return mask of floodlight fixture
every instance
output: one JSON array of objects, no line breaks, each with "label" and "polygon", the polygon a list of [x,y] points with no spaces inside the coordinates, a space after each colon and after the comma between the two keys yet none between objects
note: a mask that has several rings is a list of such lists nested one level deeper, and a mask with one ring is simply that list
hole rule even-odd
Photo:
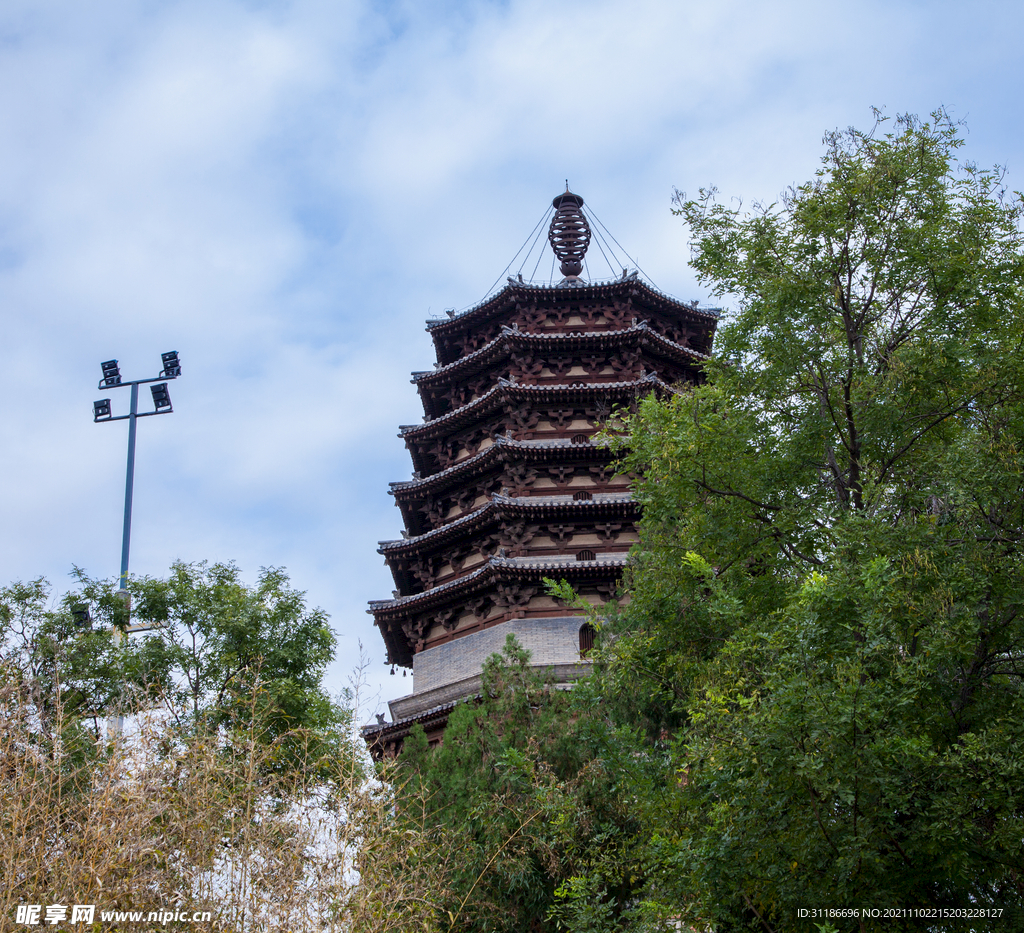
[{"label": "floodlight fixture", "polygon": [[104,387],[109,387],[116,386],[121,384],[121,376],[119,370],[118,361],[115,359],[101,363],[103,378],[102,383]]},{"label": "floodlight fixture", "polygon": [[[101,363],[103,375],[99,388],[131,387],[129,414],[112,416],[110,399],[94,401],[94,422],[128,420],[129,426],[124,515],[119,593],[127,594],[127,582],[129,555],[137,421],[139,418],[169,413],[173,411],[167,382],[160,379],[173,379],[180,375],[181,367],[177,350],[161,354],[162,370],[159,376],[123,382],[116,359]],[[140,384],[150,384],[154,407],[154,411],[138,412],[139,388]]]},{"label": "floodlight fixture", "polygon": [[173,410],[169,395],[167,383],[160,383],[151,386],[150,388],[156,412],[161,412],[165,410],[169,412]]},{"label": "floodlight fixture", "polygon": [[177,351],[171,351],[161,354],[163,368],[161,375],[165,378],[171,379],[180,376],[181,372],[181,367]]}]

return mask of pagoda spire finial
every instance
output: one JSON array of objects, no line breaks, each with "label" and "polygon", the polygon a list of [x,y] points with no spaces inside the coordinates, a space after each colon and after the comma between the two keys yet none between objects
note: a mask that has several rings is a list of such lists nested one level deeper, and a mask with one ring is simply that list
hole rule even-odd
[{"label": "pagoda spire finial", "polygon": [[548,238],[554,252],[560,261],[560,268],[563,276],[577,278],[582,270],[583,260],[591,239],[591,230],[582,209],[584,201],[582,197],[571,192],[566,179],[566,192],[556,197],[552,202],[556,212],[551,222]]}]

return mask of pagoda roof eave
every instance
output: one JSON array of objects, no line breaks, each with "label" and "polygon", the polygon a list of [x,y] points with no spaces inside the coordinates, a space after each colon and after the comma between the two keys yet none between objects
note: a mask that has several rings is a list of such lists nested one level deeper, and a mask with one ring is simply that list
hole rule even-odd
[{"label": "pagoda roof eave", "polygon": [[370,601],[368,609],[385,642],[389,663],[411,666],[414,651],[404,633],[392,623],[400,623],[411,614],[467,599],[479,592],[494,587],[499,583],[526,580],[540,584],[544,577],[556,575],[575,581],[608,579],[611,575],[618,576],[628,563],[628,555],[617,555],[589,561],[491,557],[484,565],[470,573],[421,593],[389,600]]},{"label": "pagoda roof eave", "polygon": [[532,440],[515,440],[503,435],[498,435],[493,444],[482,451],[443,470],[428,476],[404,481],[391,482],[389,492],[397,498],[407,493],[426,494],[481,472],[493,461],[514,454],[519,454],[526,458],[544,460],[556,451],[573,459],[583,459],[593,456],[596,451],[608,451],[606,445],[589,439],[584,443],[575,443],[568,439]]},{"label": "pagoda roof eave", "polygon": [[569,295],[575,298],[606,298],[614,296],[618,292],[632,291],[650,299],[651,303],[671,310],[687,312],[710,323],[716,323],[721,315],[720,309],[698,309],[695,304],[687,304],[657,289],[634,274],[624,277],[574,286],[570,289],[562,285],[539,285],[510,281],[497,292],[462,312],[445,319],[426,320],[426,330],[433,335],[459,332],[466,323],[487,318],[494,312],[518,299],[537,297],[558,297]]},{"label": "pagoda roof eave", "polygon": [[702,363],[710,359],[707,355],[670,340],[652,329],[644,320],[627,328],[613,331],[595,331],[580,333],[528,333],[503,325],[501,333],[487,344],[475,351],[435,370],[412,373],[412,383],[418,386],[430,385],[436,382],[442,383],[461,370],[471,370],[477,365],[501,358],[510,351],[512,345],[548,344],[564,344],[568,346],[589,345],[600,345],[619,341],[625,338],[644,338],[655,343],[669,353],[692,362]]},{"label": "pagoda roof eave", "polygon": [[475,417],[484,412],[500,398],[518,398],[522,400],[532,400],[538,397],[549,396],[556,400],[591,397],[596,394],[608,394],[657,386],[672,394],[672,388],[654,373],[626,382],[588,383],[577,385],[522,385],[502,378],[487,392],[470,402],[452,411],[421,424],[400,426],[399,438],[416,440],[427,440],[444,433],[462,421],[471,422]]},{"label": "pagoda roof eave", "polygon": [[374,723],[363,725],[360,730],[362,735],[367,742],[374,740],[379,741],[388,737],[393,733],[399,733],[403,739],[413,724],[427,725],[432,724],[437,720],[447,720],[448,716],[460,703],[470,702],[481,699],[481,695],[477,693],[459,698],[401,719],[382,723]]},{"label": "pagoda roof eave", "polygon": [[572,571],[571,575],[575,577],[598,577],[606,575],[606,571],[623,569],[628,561],[628,555],[617,555],[582,562],[572,557],[557,560],[522,557],[511,558],[491,556],[484,565],[469,573],[420,593],[383,600],[369,601],[370,613],[375,615],[397,610],[402,614],[410,608],[426,608],[446,601],[453,593],[475,589],[482,577],[488,585],[508,579],[528,577],[560,571]]},{"label": "pagoda roof eave", "polygon": [[636,501],[629,492],[616,495],[604,495],[600,498],[576,500],[570,494],[549,496],[517,497],[494,494],[483,506],[440,527],[414,537],[379,542],[378,553],[386,556],[405,556],[404,552],[408,551],[410,556],[417,553],[425,546],[444,542],[448,539],[476,529],[478,525],[494,521],[493,517],[556,514],[560,513],[611,512],[622,511],[622,506],[636,506]]}]

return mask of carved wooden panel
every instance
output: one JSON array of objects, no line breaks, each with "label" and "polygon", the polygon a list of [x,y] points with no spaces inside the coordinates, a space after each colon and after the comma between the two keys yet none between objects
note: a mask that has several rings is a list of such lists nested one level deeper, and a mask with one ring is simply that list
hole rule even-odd
[{"label": "carved wooden panel", "polygon": [[560,376],[567,372],[574,365],[574,358],[570,355],[555,355],[547,357],[547,366],[554,375]]},{"label": "carved wooden panel", "polygon": [[457,617],[454,608],[446,608],[434,613],[433,618],[434,623],[441,625],[444,630],[449,633],[455,630],[457,626]]},{"label": "carved wooden panel", "polygon": [[468,386],[471,399],[479,397],[486,393],[493,386],[493,378],[488,375],[483,375],[469,381]]},{"label": "carved wooden panel", "polygon": [[455,545],[447,553],[448,560],[456,574],[461,572],[466,560],[471,555],[472,551],[467,545]]},{"label": "carved wooden panel", "polygon": [[564,428],[574,420],[576,413],[576,409],[571,408],[559,409],[551,410],[547,413],[550,421],[560,429]]},{"label": "carved wooden panel", "polygon": [[461,334],[454,338],[451,344],[458,352],[459,357],[466,356],[491,342],[497,334],[497,328],[494,324],[478,331]]},{"label": "carved wooden panel", "polygon": [[629,326],[632,314],[630,306],[617,302],[611,307],[607,307],[603,309],[603,314],[604,320],[613,330],[622,330]]},{"label": "carved wooden panel", "polygon": [[567,317],[572,309],[569,305],[558,303],[553,306],[549,311],[549,315],[557,324],[561,325],[565,323]]},{"label": "carved wooden panel", "polygon": [[576,526],[572,524],[560,523],[555,523],[547,526],[547,534],[554,540],[563,545],[567,544],[573,537],[576,530]]},{"label": "carved wooden panel", "polygon": [[441,497],[427,496],[418,510],[426,519],[429,524],[434,527],[439,525],[450,507],[447,498]]},{"label": "carved wooden panel", "polygon": [[466,387],[461,385],[456,385],[450,387],[440,394],[440,398],[448,402],[451,408],[459,407],[469,401],[468,393]]},{"label": "carved wooden panel", "polygon": [[569,484],[572,480],[575,474],[576,468],[572,465],[556,465],[558,466],[548,467],[547,471],[552,477],[557,486],[564,486]]},{"label": "carved wooden panel", "polygon": [[429,589],[436,585],[441,561],[435,556],[414,560],[409,563],[410,571],[423,590]]},{"label": "carved wooden panel", "polygon": [[527,494],[529,489],[535,482],[538,474],[537,470],[520,463],[513,463],[508,465],[504,475],[514,496],[522,496]]},{"label": "carved wooden panel", "polygon": [[595,524],[594,529],[604,544],[609,545],[615,542],[619,536],[623,527],[621,523],[604,522]]},{"label": "carved wooden panel", "polygon": [[457,442],[451,438],[445,438],[424,444],[421,448],[421,452],[426,456],[435,460],[440,469],[445,469],[453,463],[460,447]]},{"label": "carved wooden panel", "polygon": [[425,617],[420,617],[414,620],[409,620],[402,623],[402,630],[406,637],[412,644],[415,652],[421,651],[425,645],[426,630],[429,624],[429,620]]},{"label": "carved wooden panel", "polygon": [[532,306],[527,308],[523,308],[518,316],[518,320],[527,326],[527,330],[535,330],[546,322],[548,315],[548,310]]},{"label": "carved wooden panel", "polygon": [[478,494],[478,487],[469,487],[459,490],[455,498],[456,503],[462,512],[468,512],[472,507]]},{"label": "carved wooden panel", "polygon": [[500,527],[501,531],[500,544],[511,552],[511,556],[520,556],[524,549],[535,537],[536,529],[527,525],[525,521],[515,521],[513,522],[502,522]]},{"label": "carved wooden panel", "polygon": [[525,403],[520,404],[520,405],[510,409],[508,413],[515,426],[521,431],[526,431],[533,430],[537,425],[540,419],[540,412]]},{"label": "carved wooden panel", "polygon": [[499,583],[497,587],[497,597],[495,601],[499,607],[514,610],[526,606],[537,591],[537,587],[516,583],[505,584]]},{"label": "carved wooden panel", "polygon": [[483,440],[489,437],[490,433],[486,427],[478,427],[466,431],[456,435],[456,441],[459,448],[463,448],[468,451],[471,455],[477,453]]},{"label": "carved wooden panel", "polygon": [[618,354],[612,356],[610,360],[611,367],[616,374],[633,373],[637,370],[641,354],[640,349],[624,349]]},{"label": "carved wooden panel", "polygon": [[524,376],[529,377],[535,377],[539,375],[544,365],[543,358],[535,356],[531,351],[519,353],[512,353],[511,360],[516,370]]},{"label": "carved wooden panel", "polygon": [[474,552],[485,559],[491,557],[496,553],[499,546],[499,535],[492,533],[477,539],[474,545]]},{"label": "carved wooden panel", "polygon": [[493,494],[500,493],[501,489],[505,486],[505,482],[502,476],[499,475],[478,484],[475,488],[478,496],[482,496],[489,497]]}]

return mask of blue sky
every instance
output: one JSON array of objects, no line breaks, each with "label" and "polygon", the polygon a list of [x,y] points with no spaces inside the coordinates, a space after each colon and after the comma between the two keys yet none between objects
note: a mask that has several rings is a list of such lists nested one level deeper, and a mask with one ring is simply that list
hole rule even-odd
[{"label": "blue sky", "polygon": [[715,184],[724,196],[767,201],[814,174],[826,129],[871,125],[871,107],[926,114],[941,104],[967,123],[965,159],[1006,165],[1010,188],[1024,188],[1020,4],[1006,2],[750,2],[506,0],[452,3],[199,0],[93,0],[89,3],[6,0],[0,7],[0,430],[4,481],[0,487],[0,581],[46,576],[60,589],[74,564],[99,577],[117,575],[126,435],[123,425],[93,425],[90,412],[101,360],[118,357],[126,379],[157,374],[161,350],[179,350],[184,374],[171,388],[174,415],[140,422],[132,572],[162,574],[174,559],[236,560],[252,581],[261,566],[285,566],[311,602],[329,611],[341,642],[330,685],[344,687],[362,641],[370,657],[370,694],[384,700],[409,691],[411,680],[389,677],[365,602],[389,596],[393,584],[375,545],[401,527],[386,484],[409,477],[410,465],[396,428],[422,416],[409,374],[433,363],[424,318],[481,300],[567,179],[661,289],[684,299],[709,298],[687,267],[687,233],[670,211],[671,192]]}]

